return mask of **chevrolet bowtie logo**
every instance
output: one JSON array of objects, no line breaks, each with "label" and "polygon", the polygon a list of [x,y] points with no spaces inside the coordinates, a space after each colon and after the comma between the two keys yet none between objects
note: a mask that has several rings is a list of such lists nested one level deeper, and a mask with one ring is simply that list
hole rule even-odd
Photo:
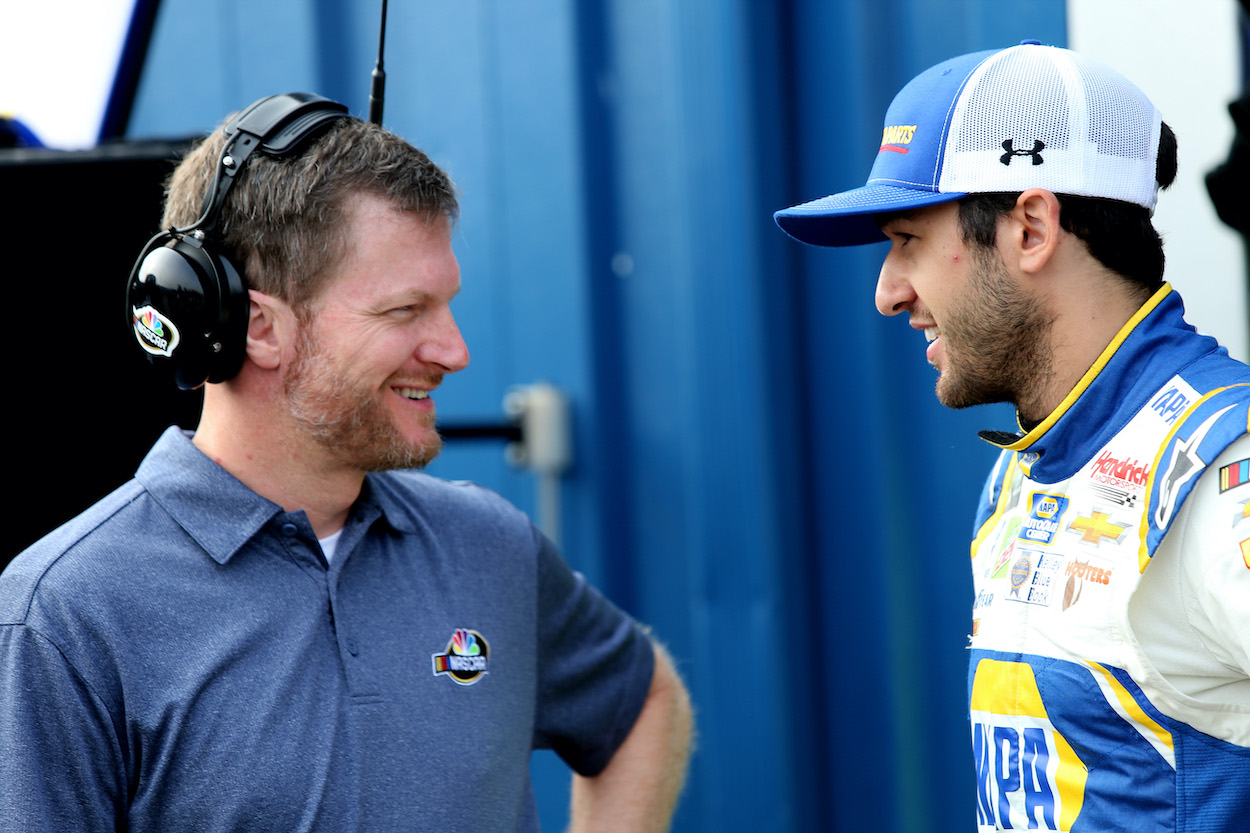
[{"label": "chevrolet bowtie logo", "polygon": [[1069,524],[1068,530],[1076,534],[1080,534],[1083,541],[1095,544],[1100,544],[1103,538],[1109,538],[1113,541],[1118,541],[1119,536],[1130,525],[1110,522],[1108,513],[1094,511],[1090,517],[1078,517]]}]

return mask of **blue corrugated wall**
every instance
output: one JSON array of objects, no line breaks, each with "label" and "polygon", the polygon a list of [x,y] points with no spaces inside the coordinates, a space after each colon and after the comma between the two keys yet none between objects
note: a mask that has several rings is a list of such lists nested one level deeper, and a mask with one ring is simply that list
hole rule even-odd
[{"label": "blue corrugated wall", "polygon": [[[875,151],[885,104],[910,76],[949,55],[1033,38],[1064,43],[1064,0],[398,0],[389,4],[386,125],[428,151],[458,181],[465,210],[455,238],[465,283],[456,311],[474,358],[470,368],[444,385],[439,414],[445,422],[498,417],[508,387],[545,379],[567,391],[574,405],[576,464],[562,486],[566,557],[667,641],[688,680],[698,709],[700,736],[690,781],[675,828],[682,831],[950,831],[971,824],[973,795],[964,702],[964,649],[970,606],[966,540],[980,475],[992,457],[973,431],[1009,423],[1003,410],[951,413],[935,405],[921,340],[900,322],[880,320],[871,301],[881,250],[804,250],[774,229],[772,209],[861,183]],[[380,4],[357,0],[164,0],[130,127],[132,138],[205,132],[227,112],[268,93],[307,88],[338,98],[364,115]],[[533,512],[534,484],[488,443],[450,446],[431,471],[486,483]],[[548,829],[562,825],[565,775],[552,757],[539,756],[534,772]]]}]

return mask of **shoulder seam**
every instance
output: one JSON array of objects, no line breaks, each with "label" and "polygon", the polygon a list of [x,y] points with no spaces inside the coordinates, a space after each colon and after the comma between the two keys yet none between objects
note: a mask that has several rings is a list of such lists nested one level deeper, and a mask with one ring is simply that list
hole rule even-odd
[{"label": "shoulder seam", "polygon": [[59,552],[45,564],[31,583],[27,591],[27,597],[18,622],[0,623],[0,625],[13,624],[29,627],[27,623],[31,606],[42,582],[51,568],[55,565],[71,551],[81,544],[85,539],[97,531],[103,524],[112,519],[121,511],[132,504],[142,495],[147,493],[146,488],[138,483],[139,492],[132,495],[89,528],[81,531],[72,541],[61,547]]}]

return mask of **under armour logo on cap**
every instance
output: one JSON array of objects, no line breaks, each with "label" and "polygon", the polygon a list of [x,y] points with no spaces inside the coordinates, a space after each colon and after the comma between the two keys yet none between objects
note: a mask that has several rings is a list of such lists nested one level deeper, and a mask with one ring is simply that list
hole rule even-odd
[{"label": "under armour logo on cap", "polygon": [[876,220],[879,214],[913,210],[959,199],[974,193],[1019,193],[1035,187],[1055,193],[1132,203],[1153,211],[1159,187],[1156,170],[1162,122],[1157,110],[1141,90],[1113,69],[1069,50],[1031,42],[998,50],[981,51],[948,59],[914,77],[895,97],[885,114],[881,151],[904,150],[908,152],[877,152],[865,185],[777,211],[774,218],[784,231],[800,241],[823,246],[857,245],[885,240]]},{"label": "under armour logo on cap", "polygon": [[1044,161],[1039,153],[1045,148],[1045,144],[1040,140],[1034,140],[1034,147],[1030,150],[1018,150],[1014,149],[1014,140],[1008,139],[1002,142],[1002,146],[1006,152],[1000,158],[1001,164],[1009,166],[1013,158],[1017,156],[1031,156],[1033,165],[1041,165]]}]

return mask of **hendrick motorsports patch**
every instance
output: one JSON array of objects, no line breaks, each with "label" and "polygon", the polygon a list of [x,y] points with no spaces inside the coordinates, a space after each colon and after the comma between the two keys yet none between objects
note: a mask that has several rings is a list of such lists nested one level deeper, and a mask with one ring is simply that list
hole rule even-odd
[{"label": "hendrick motorsports patch", "polygon": [[470,685],[476,682],[487,672],[489,649],[487,642],[481,634],[473,630],[460,628],[455,630],[443,653],[432,654],[433,672],[435,676],[446,674],[456,683],[462,685]]}]

